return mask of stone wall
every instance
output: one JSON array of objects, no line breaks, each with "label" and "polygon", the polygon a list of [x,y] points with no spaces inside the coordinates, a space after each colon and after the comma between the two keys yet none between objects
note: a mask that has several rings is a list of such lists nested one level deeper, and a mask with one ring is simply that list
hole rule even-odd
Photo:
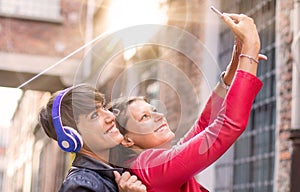
[{"label": "stone wall", "polygon": [[277,90],[277,132],[277,142],[276,146],[277,150],[275,168],[276,169],[275,173],[276,173],[274,181],[275,191],[282,192],[286,192],[290,191],[290,186],[291,156],[289,148],[290,146],[289,136],[289,132],[291,128],[292,90],[292,80],[293,60],[292,56],[291,47],[293,36],[291,22],[291,11],[293,8],[293,0],[277,0],[276,19],[276,41],[277,45],[276,48]]},{"label": "stone wall", "polygon": [[34,55],[42,55],[62,57],[65,56],[84,44],[84,32],[85,14],[85,3],[81,0],[75,0],[71,1],[67,0],[61,0],[61,9],[62,23],[54,23],[42,21],[37,21],[26,19],[16,19],[12,17],[0,17],[0,52],[10,52]]}]

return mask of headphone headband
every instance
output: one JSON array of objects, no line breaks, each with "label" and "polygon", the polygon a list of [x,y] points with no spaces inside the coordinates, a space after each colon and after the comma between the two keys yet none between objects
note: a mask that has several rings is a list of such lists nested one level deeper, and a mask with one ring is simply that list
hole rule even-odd
[{"label": "headphone headband", "polygon": [[65,151],[68,152],[78,152],[81,148],[83,146],[83,142],[81,137],[79,133],[73,128],[65,126],[63,126],[61,116],[61,104],[64,97],[68,92],[77,87],[81,85],[82,84],[74,86],[65,89],[60,92],[54,99],[52,107],[52,119],[53,125],[55,129],[57,137],[57,141],[60,148]]},{"label": "headphone headband", "polygon": [[[69,88],[63,90],[59,92],[59,93],[55,98],[53,102],[52,109],[52,118],[53,124],[55,128],[58,127],[63,127],[61,117],[61,110],[60,112],[61,107],[61,103],[64,97],[72,88],[73,87],[69,87]],[[60,135],[63,132],[65,132],[61,129],[56,129],[56,133]]]}]

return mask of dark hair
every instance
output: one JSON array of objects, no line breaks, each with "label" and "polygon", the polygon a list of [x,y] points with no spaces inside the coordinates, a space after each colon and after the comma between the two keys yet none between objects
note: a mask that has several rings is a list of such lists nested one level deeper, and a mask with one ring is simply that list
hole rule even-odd
[{"label": "dark hair", "polygon": [[[72,87],[64,97],[61,103],[60,108],[62,123],[64,126],[68,126],[73,128],[78,131],[76,124],[79,115],[84,114],[88,114],[95,110],[99,105],[103,106],[105,101],[104,95],[94,88],[90,86],[85,84],[80,84],[82,85]],[[52,107],[54,99],[58,95],[59,91],[52,95],[47,104],[41,110],[39,114],[39,122],[47,136],[57,141],[57,136],[52,121]]]},{"label": "dark hair", "polygon": [[136,96],[134,97],[122,97],[114,100],[107,105],[107,109],[113,112],[114,110],[118,110],[119,112],[117,116],[116,117],[116,124],[118,129],[120,130],[121,134],[125,135],[128,131],[127,132],[126,126],[128,119],[128,115],[127,110],[129,105],[134,102],[140,100],[142,100],[148,102],[148,100],[143,96]]},{"label": "dark hair", "polygon": [[[116,117],[116,125],[119,130],[123,136],[128,132],[126,128],[126,126],[128,119],[128,115],[127,110],[129,105],[134,102],[137,101],[142,100],[148,102],[146,98],[147,97],[140,96],[136,96],[134,97],[122,97],[114,100],[107,105],[106,108],[111,111],[118,110],[119,112],[117,116]],[[127,168],[129,168],[132,161],[138,155],[136,152],[129,148],[125,147],[121,145],[117,145],[117,146],[111,149],[110,152],[110,162],[115,165]]]}]

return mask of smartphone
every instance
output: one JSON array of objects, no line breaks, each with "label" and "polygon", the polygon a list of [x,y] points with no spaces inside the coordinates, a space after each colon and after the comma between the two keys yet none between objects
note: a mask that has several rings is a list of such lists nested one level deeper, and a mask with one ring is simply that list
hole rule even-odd
[{"label": "smartphone", "polygon": [[221,13],[223,12],[221,12],[216,8],[213,6],[209,7],[211,8],[211,10],[220,16],[224,15]]}]

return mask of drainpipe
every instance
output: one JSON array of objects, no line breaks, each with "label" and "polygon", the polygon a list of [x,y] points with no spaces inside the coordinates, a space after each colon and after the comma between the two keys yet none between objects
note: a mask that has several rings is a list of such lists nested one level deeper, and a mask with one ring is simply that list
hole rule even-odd
[{"label": "drainpipe", "polygon": [[[87,0],[87,9],[86,20],[85,39],[85,43],[86,43],[90,42],[93,38],[94,31],[94,20],[95,4],[95,0]],[[85,49],[85,53],[84,54],[86,58],[85,57],[85,61],[82,71],[82,76],[83,80],[87,79],[90,75],[91,74],[92,62],[92,55],[89,53],[91,46],[89,46]]]},{"label": "drainpipe", "polygon": [[291,132],[290,134],[291,144],[291,188],[290,192],[298,192],[300,188],[300,184],[299,180],[300,176],[300,165],[299,161],[300,157],[300,53],[299,55],[300,47],[300,0],[294,0],[294,10],[293,21],[294,19],[293,33],[294,37],[292,45],[292,52],[294,60],[293,70],[292,91],[292,103],[291,126]]}]

